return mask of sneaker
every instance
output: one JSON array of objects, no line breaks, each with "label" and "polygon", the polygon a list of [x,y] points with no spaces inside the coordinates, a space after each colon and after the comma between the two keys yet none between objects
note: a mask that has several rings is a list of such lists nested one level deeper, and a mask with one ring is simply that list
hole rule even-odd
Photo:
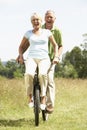
[{"label": "sneaker", "polygon": [[40,106],[41,110],[45,110],[46,106],[45,104],[40,104]]},{"label": "sneaker", "polygon": [[31,102],[27,105],[31,108],[34,107],[34,103],[32,102]]}]

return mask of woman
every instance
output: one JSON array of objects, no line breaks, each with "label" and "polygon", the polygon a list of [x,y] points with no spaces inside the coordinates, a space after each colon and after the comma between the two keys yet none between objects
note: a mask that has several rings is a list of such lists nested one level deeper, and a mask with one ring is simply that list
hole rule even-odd
[{"label": "woman", "polygon": [[51,32],[49,30],[41,28],[42,24],[42,20],[40,16],[36,13],[34,13],[31,17],[31,22],[33,27],[34,28],[26,32],[23,38],[19,47],[19,55],[17,59],[21,64],[24,62],[23,59],[23,54],[26,50],[28,46],[29,47],[29,51],[27,59],[25,63],[25,69],[26,67],[25,74],[25,84],[27,92],[28,100],[29,98],[28,103],[30,107],[33,107],[33,101],[32,97],[33,89],[33,80],[35,72],[37,66],[38,64],[39,72],[39,78],[41,89],[41,104],[40,106],[42,110],[44,110],[46,106],[45,104],[46,102],[46,96],[47,80],[47,72],[50,66],[50,60],[48,54],[48,39],[53,44],[55,57],[53,60],[53,63],[57,63],[58,61],[57,54],[58,56],[58,47],[53,37]]}]

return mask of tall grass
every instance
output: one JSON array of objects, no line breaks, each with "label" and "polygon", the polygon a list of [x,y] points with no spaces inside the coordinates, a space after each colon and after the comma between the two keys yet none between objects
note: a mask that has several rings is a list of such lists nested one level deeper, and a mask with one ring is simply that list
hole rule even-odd
[{"label": "tall grass", "polygon": [[[53,114],[50,114],[47,122],[43,122],[41,115],[40,113],[40,123],[39,127],[37,127],[38,130],[53,130],[51,129],[58,130],[86,130],[87,128],[87,80],[77,79],[66,79],[58,78],[60,79],[55,79],[56,89],[56,93],[55,106]],[[26,92],[24,84],[24,79],[8,79],[0,77],[0,130],[36,130],[34,123],[34,117],[33,110],[29,108],[28,109],[27,103]]]}]

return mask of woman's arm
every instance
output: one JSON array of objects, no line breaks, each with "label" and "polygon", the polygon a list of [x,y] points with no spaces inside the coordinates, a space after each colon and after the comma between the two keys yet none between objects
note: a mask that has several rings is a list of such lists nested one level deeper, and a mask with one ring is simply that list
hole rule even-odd
[{"label": "woman's arm", "polygon": [[27,40],[24,36],[19,47],[19,55],[17,59],[15,60],[18,62],[22,64],[23,64],[24,60],[23,62],[23,54],[27,49],[29,47],[29,43],[28,38]]}]

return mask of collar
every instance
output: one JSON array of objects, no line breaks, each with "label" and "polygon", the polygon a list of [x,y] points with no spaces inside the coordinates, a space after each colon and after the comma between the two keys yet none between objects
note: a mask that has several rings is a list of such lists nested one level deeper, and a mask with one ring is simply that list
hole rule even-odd
[{"label": "collar", "polygon": [[[56,30],[55,29],[55,27],[54,24],[51,30],[52,31]],[[43,26],[42,24],[42,28],[46,28],[46,22]]]}]

